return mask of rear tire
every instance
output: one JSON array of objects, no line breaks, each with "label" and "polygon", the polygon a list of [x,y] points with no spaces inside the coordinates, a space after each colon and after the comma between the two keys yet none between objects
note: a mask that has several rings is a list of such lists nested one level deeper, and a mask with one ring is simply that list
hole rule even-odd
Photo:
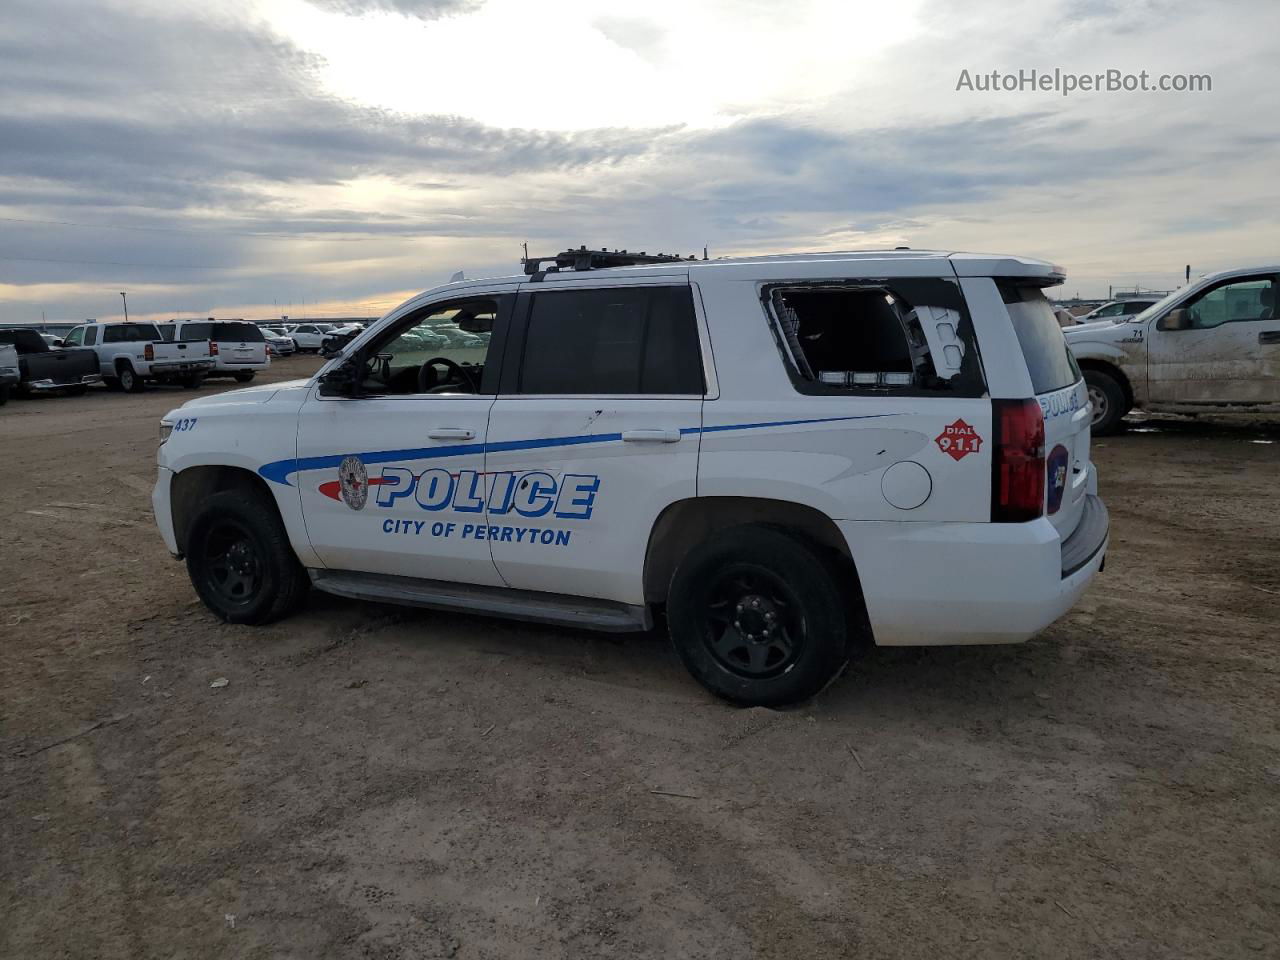
[{"label": "rear tire", "polygon": [[683,663],[703,686],[724,699],[746,706],[778,706],[803,700],[816,694],[837,675],[849,658],[849,616],[832,564],[809,545],[775,528],[746,525],[723,531],[690,551],[675,572],[668,592],[667,612],[672,641]]},{"label": "rear tire", "polygon": [[1121,430],[1121,421],[1129,410],[1129,405],[1123,388],[1116,378],[1108,373],[1095,369],[1085,369],[1084,374],[1090,400],[1093,405],[1093,415],[1091,430],[1093,436],[1104,436],[1113,434]]},{"label": "rear tire", "polygon": [[263,496],[236,490],[214,494],[201,505],[191,524],[184,550],[190,578],[201,600],[219,618],[230,623],[265,624],[286,616],[303,603],[311,582],[293,550],[276,506]]},{"label": "rear tire", "polygon": [[0,386],[0,406],[5,405],[9,400],[11,388],[9,385]]},{"label": "rear tire", "polygon": [[128,393],[139,393],[143,391],[144,387],[143,379],[134,370],[130,364],[122,364],[118,369],[118,377],[121,388]]}]

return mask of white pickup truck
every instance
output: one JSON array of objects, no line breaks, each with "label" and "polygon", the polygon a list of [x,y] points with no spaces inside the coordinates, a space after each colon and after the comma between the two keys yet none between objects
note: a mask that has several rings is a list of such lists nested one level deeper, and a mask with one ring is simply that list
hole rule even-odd
[{"label": "white pickup truck", "polygon": [[1161,300],[1135,316],[1067,327],[1063,333],[1084,374],[1092,407],[1092,429],[1095,436],[1115,432],[1129,409],[1190,414],[1213,412],[1280,412],[1280,321],[1275,308],[1280,265],[1228,270],[1211,274]]},{"label": "white pickup truck", "polygon": [[65,347],[89,347],[97,352],[101,373],[107,385],[131,392],[141,392],[146,381],[180,384],[189,388],[196,388],[214,368],[208,341],[166,343],[155,323],[109,322],[82,325],[73,329],[64,339]]}]

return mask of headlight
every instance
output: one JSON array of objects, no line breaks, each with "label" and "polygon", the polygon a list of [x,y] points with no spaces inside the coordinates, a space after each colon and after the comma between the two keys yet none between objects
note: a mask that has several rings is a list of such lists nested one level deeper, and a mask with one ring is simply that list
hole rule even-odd
[{"label": "headlight", "polygon": [[174,424],[170,421],[165,420],[161,420],[159,427],[159,443],[164,444],[167,440],[172,432]]}]

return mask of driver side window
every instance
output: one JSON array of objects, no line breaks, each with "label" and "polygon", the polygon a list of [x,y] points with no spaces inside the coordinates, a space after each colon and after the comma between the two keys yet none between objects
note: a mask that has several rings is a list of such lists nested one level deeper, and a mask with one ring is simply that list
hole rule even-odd
[{"label": "driver side window", "polygon": [[1254,277],[1219,286],[1205,293],[1187,307],[1191,329],[1208,329],[1232,322],[1267,320],[1275,317],[1275,287],[1273,278],[1258,278]]},{"label": "driver side window", "polygon": [[496,392],[485,388],[485,371],[489,356],[491,337],[499,306],[497,297],[431,306],[405,323],[401,323],[360,351],[365,363],[360,391],[366,395],[395,396],[426,394],[474,394]]}]

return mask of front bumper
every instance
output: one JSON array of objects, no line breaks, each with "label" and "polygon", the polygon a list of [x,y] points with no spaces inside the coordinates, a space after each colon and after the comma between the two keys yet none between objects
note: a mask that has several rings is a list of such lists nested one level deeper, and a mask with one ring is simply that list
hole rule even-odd
[{"label": "front bumper", "polygon": [[56,381],[50,378],[30,381],[26,384],[27,389],[35,391],[47,391],[65,389],[69,387],[86,386],[102,383],[103,379],[100,374],[87,374],[77,379],[64,381]]},{"label": "front bumper", "polygon": [[162,466],[158,468],[157,480],[152,492],[153,513],[162,538],[167,549],[174,557],[181,557],[181,552],[177,544],[171,509],[171,489],[174,472]]},{"label": "front bumper", "polygon": [[1075,534],[1063,542],[1047,518],[1020,524],[980,523],[910,523],[838,521],[857,567],[876,644],[884,646],[1020,643],[1063,616],[1075,604],[1103,564],[1109,542],[1105,508],[1097,497],[1090,497],[1090,526],[1075,545]]}]

